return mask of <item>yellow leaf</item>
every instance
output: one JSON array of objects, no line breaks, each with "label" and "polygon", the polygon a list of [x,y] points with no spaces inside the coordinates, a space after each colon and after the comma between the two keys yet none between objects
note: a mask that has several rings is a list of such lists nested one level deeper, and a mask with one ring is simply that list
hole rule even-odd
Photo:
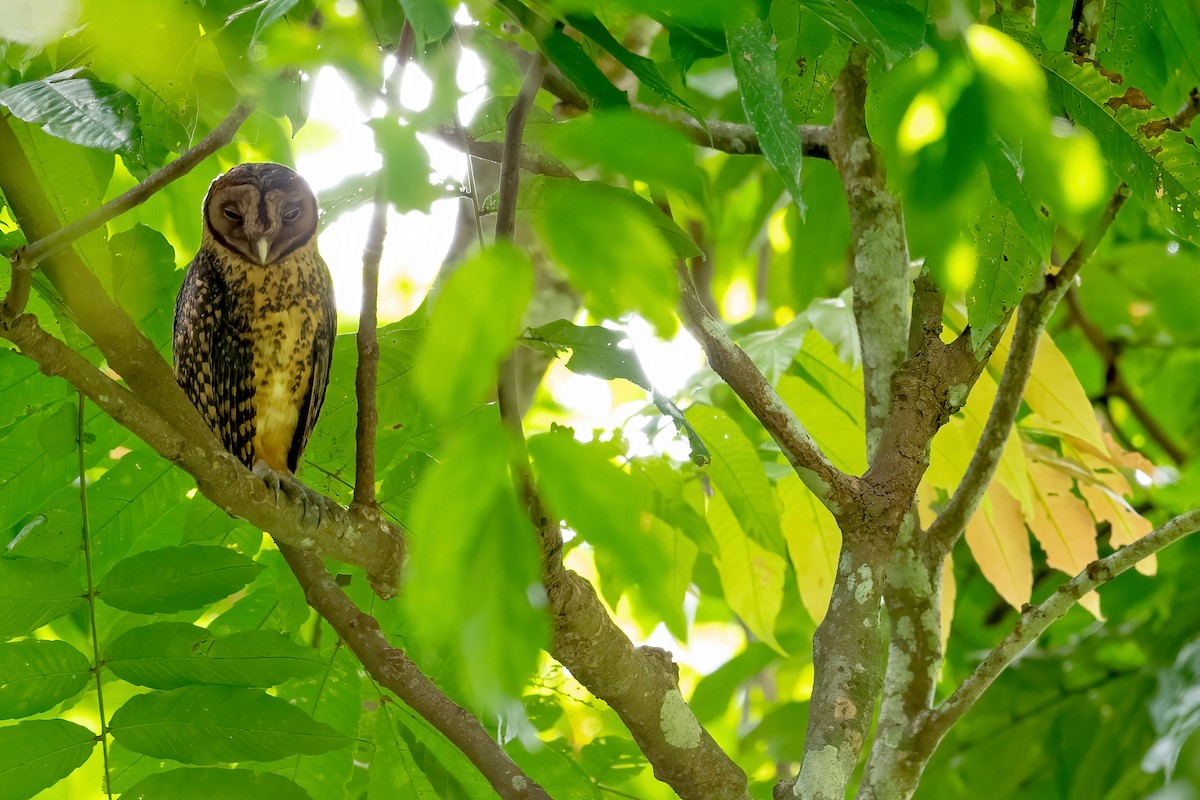
[{"label": "yellow leaf", "polygon": [[[1111,544],[1115,548],[1130,544],[1150,532],[1153,527],[1151,522],[1136,512],[1122,497],[1105,487],[1080,481],[1079,488],[1097,523],[1105,521],[1111,524]],[[1139,562],[1135,565],[1138,571],[1146,575],[1153,575],[1156,571],[1156,558],[1152,556]]]},{"label": "yellow leaf", "polygon": [[720,551],[716,564],[727,604],[756,636],[780,652],[784,652],[775,638],[775,622],[782,605],[786,563],[783,557],[764,548],[745,534],[724,497],[716,489],[709,501],[707,518]]},{"label": "yellow leaf", "polygon": [[[957,488],[977,447],[998,388],[993,378],[985,372],[977,382],[961,412],[953,417],[935,436],[931,445],[931,462],[926,474],[926,481],[950,494]],[[1032,487],[1019,436],[1014,428],[1005,444],[995,477],[1020,503],[1025,514],[1032,514]]]},{"label": "yellow leaf", "polygon": [[941,594],[941,639],[943,659],[947,650],[949,637],[954,614],[957,590],[953,567],[952,554],[948,553],[943,564],[943,580]]},{"label": "yellow leaf", "polygon": [[1075,437],[1105,453],[1105,444],[1090,401],[1070,364],[1048,335],[1043,334],[1038,344],[1031,374],[1023,397],[1034,413],[1042,419],[1050,431]]},{"label": "yellow leaf", "polygon": [[1035,489],[1034,515],[1030,527],[1046,553],[1048,565],[1073,577],[1098,557],[1094,524],[1086,505],[1072,493],[1073,481],[1071,476],[1040,461],[1032,461],[1030,467]]},{"label": "yellow leaf", "polygon": [[790,475],[779,482],[777,487],[782,507],[781,523],[790,558],[795,570],[801,601],[810,617],[818,624],[823,620],[829,603],[841,545],[841,533],[831,513],[817,501],[796,475]]},{"label": "yellow leaf", "polygon": [[1032,561],[1028,534],[1020,505],[1003,486],[993,483],[983,501],[966,526],[966,538],[972,553],[984,576],[1010,605],[1019,609],[1030,600],[1032,588]]}]

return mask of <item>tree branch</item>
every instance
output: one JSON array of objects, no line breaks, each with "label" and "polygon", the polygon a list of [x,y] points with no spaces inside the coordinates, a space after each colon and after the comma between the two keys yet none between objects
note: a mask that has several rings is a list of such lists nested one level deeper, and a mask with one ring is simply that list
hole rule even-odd
[{"label": "tree branch", "polygon": [[[678,688],[678,672],[668,653],[655,647],[635,647],[611,619],[589,582],[562,564],[562,534],[556,520],[549,515],[537,491],[526,452],[513,360],[509,358],[499,369],[498,402],[501,418],[517,446],[512,465],[514,485],[539,536],[542,550],[542,577],[552,617],[551,654],[587,689],[610,706],[629,729],[642,752],[653,766],[655,776],[672,787],[683,800],[749,800],[746,774],[720,748],[688,708]],[[512,239],[522,151],[521,142],[525,118],[542,81],[543,60],[539,54],[530,67],[506,126],[496,238]]]},{"label": "tree branch", "polygon": [[[662,121],[684,134],[691,142],[710,149],[735,155],[753,155],[763,153],[757,135],[749,124],[729,122],[721,120],[705,120],[703,125],[691,116],[667,107],[652,107],[634,103],[633,108],[636,112]],[[828,125],[798,125],[797,129],[801,140],[802,152],[805,157],[830,159],[830,147],[831,131]]]},{"label": "tree branch", "polygon": [[[378,417],[376,392],[379,352],[377,336],[377,318],[379,271],[387,229],[386,171],[381,169],[378,175],[371,222],[363,253],[362,294],[358,329],[356,333],[357,357],[355,387],[357,401],[355,479],[352,504],[365,510],[375,511],[376,503],[375,479],[376,467],[376,436]],[[394,116],[399,113],[398,91],[405,67],[410,59],[414,40],[414,33],[407,19],[403,25],[394,65],[385,83],[385,93],[389,115]]]},{"label": "tree branch", "polygon": [[899,203],[888,187],[882,157],[871,140],[866,126],[865,105],[867,86],[866,51],[857,45],[832,90],[837,102],[829,153],[841,176],[845,189],[852,231],[854,312],[863,363],[868,459],[872,460],[890,409],[892,377],[906,356],[910,315],[907,308],[909,258]]},{"label": "tree branch", "polygon": [[1092,562],[1079,574],[1062,585],[1042,603],[1024,610],[1011,633],[1005,637],[949,697],[920,722],[918,732],[924,752],[930,753],[960,717],[970,709],[997,677],[1054,622],[1063,616],[1080,598],[1176,541],[1200,529],[1200,509],[1194,509],[1177,517],[1138,540],[1102,559]]},{"label": "tree branch", "polygon": [[797,474],[818,499],[836,515],[854,494],[854,479],[834,467],[793,412],[781,399],[762,373],[741,348],[733,342],[721,324],[707,310],[686,270],[680,268],[681,316],[685,326],[701,345],[712,369],[733,389],[778,444]]},{"label": "tree branch", "polygon": [[210,434],[199,439],[172,426],[158,411],[145,401],[143,393],[135,393],[111,379],[78,353],[43,330],[32,315],[25,314],[15,319],[0,316],[0,336],[14,343],[48,375],[62,377],[82,391],[108,415],[139,437],[158,453],[193,476],[201,492],[216,505],[272,534],[279,541],[309,550],[316,549],[329,557],[364,568],[378,593],[385,597],[394,594],[404,550],[403,534],[396,526],[348,512],[330,500],[328,510],[316,527],[304,527],[305,508],[283,493],[277,499],[263,483],[230,454]]},{"label": "tree branch", "polygon": [[[503,162],[503,142],[481,141],[470,137],[468,132],[463,130],[461,135],[453,126],[444,126],[433,130],[433,134],[454,148],[467,151],[472,157],[499,164]],[[520,168],[529,173],[572,179],[577,177],[573,171],[560,161],[528,145],[522,144]]]},{"label": "tree branch", "polygon": [[1071,286],[1065,297],[1070,316],[1077,323],[1085,338],[1106,364],[1106,394],[1111,397],[1118,397],[1125,403],[1130,412],[1146,432],[1178,466],[1187,461],[1188,455],[1171,437],[1125,381],[1119,366],[1120,351],[1105,335],[1098,325],[1087,316],[1080,302],[1076,290]]},{"label": "tree branch", "polygon": [[36,241],[24,248],[24,256],[30,263],[36,263],[93,230],[142,203],[174,181],[185,175],[215,152],[230,143],[239,128],[254,110],[253,104],[243,101],[236,106],[225,119],[199,142],[176,159],[150,175],[133,188],[59,230]]},{"label": "tree branch", "polygon": [[390,646],[377,620],[358,609],[326,569],[317,555],[280,543],[279,549],[304,589],[307,602],[327,621],[354,653],[375,682],[385,687],[437,729],[475,765],[500,797],[506,800],[549,800],[549,795],[517,766],[474,716],[451,700],[427,678],[403,651]]}]

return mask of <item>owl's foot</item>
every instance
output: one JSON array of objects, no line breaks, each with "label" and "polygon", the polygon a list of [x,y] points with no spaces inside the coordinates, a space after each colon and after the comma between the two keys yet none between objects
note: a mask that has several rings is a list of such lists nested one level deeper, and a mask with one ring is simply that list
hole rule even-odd
[{"label": "owl's foot", "polygon": [[289,472],[277,471],[260,458],[253,466],[252,472],[262,480],[273,493],[275,506],[279,505],[279,496],[281,492],[290,499],[301,504],[302,510],[301,525],[307,528],[319,526],[324,516],[326,508],[326,501],[324,497],[303,484]]}]

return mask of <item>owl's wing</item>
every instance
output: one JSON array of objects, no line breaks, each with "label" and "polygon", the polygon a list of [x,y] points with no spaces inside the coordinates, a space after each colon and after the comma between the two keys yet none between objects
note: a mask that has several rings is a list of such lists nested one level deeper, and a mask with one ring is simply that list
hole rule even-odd
[{"label": "owl's wing", "polygon": [[294,473],[317,421],[325,396],[329,376],[336,330],[336,308],[332,282],[328,269],[320,257],[316,256],[319,262],[318,274],[320,299],[313,344],[311,378],[300,409],[296,429],[288,456],[288,466]]},{"label": "owl's wing", "polygon": [[231,295],[212,256],[202,249],[190,265],[177,299],[174,322],[173,349],[176,379],[226,448],[248,467],[253,467],[254,410],[253,355],[251,344],[238,332],[249,329],[236,318]]}]

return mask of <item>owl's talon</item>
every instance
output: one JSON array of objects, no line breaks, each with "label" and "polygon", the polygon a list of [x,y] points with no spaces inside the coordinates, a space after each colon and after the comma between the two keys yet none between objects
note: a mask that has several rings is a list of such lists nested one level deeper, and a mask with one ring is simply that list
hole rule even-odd
[{"label": "owl's talon", "polygon": [[280,474],[272,468],[263,460],[259,459],[253,464],[252,473],[265,483],[268,489],[273,492],[273,504],[277,508],[279,504],[279,496],[281,489],[281,478]]},{"label": "owl's talon", "polygon": [[[277,471],[261,459],[255,462],[252,472],[258,477],[274,492],[275,506],[279,505],[278,500],[280,491],[290,499],[300,504],[302,508],[301,525],[306,528],[319,526],[323,519],[325,508],[325,498],[302,483],[290,473]],[[315,514],[315,522],[310,519]]]}]

